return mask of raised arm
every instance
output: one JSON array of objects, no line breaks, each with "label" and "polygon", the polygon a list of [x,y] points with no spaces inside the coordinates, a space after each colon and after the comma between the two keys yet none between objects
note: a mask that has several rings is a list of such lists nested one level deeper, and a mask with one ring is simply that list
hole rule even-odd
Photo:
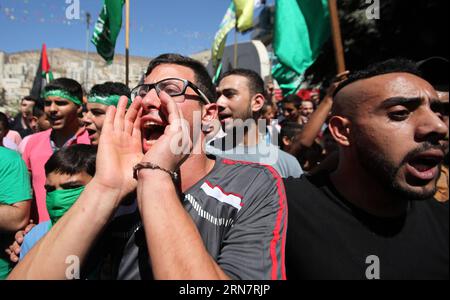
[{"label": "raised arm", "polygon": [[[209,279],[213,280],[228,279],[228,277],[217,264],[207,251],[200,235],[190,215],[186,212],[178,195],[174,182],[169,174],[160,170],[144,169],[139,172],[138,189],[138,202],[144,227],[153,274],[156,279]],[[143,162],[150,162],[168,170],[176,170],[187,157],[192,147],[187,127],[182,121],[182,112],[168,95],[162,92],[159,96],[164,106],[166,106],[169,114],[168,120],[169,124],[162,136],[145,155]],[[178,155],[169,146],[178,144],[178,140],[184,151]]]},{"label": "raised arm", "polygon": [[302,148],[307,148],[312,146],[321,129],[327,118],[331,110],[333,103],[333,95],[334,91],[341,81],[345,79],[349,72],[347,71],[337,75],[335,81],[328,89],[326,94],[324,98],[317,108],[313,113],[301,132],[299,134],[298,138],[294,139],[292,154],[298,155]]},{"label": "raised arm", "polygon": [[[23,261],[19,263],[7,279],[67,279],[66,272],[71,261],[76,257],[82,265],[86,258],[92,245],[105,227],[123,198],[135,189],[136,182],[132,177],[131,170],[133,165],[141,160],[142,155],[139,126],[140,116],[139,118],[140,101],[133,102],[125,116],[127,98],[120,100],[117,110],[113,106],[108,109],[98,149],[96,174],[72,208],[59,220],[39,243],[28,253]],[[121,117],[115,118],[116,115]]]}]

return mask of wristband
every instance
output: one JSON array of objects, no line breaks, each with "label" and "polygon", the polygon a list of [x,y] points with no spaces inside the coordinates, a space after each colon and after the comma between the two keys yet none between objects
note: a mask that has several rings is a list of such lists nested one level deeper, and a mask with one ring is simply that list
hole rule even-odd
[{"label": "wristband", "polygon": [[165,172],[169,174],[172,179],[172,180],[176,181],[178,179],[178,175],[177,173],[163,168],[153,163],[149,162],[141,162],[143,163],[139,163],[133,167],[133,178],[137,180],[138,178],[138,172],[142,169],[147,169],[160,170]]}]

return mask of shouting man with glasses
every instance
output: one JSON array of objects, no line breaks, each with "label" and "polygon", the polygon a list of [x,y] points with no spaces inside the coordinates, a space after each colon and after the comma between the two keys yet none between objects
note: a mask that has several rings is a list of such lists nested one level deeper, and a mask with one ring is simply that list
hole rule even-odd
[{"label": "shouting man with glasses", "polygon": [[[98,255],[96,272],[104,276],[109,271],[109,278],[130,279],[148,278],[167,279],[285,279],[284,250],[287,214],[285,194],[282,181],[277,172],[268,167],[207,156],[202,147],[207,133],[201,131],[195,138],[194,117],[198,114],[202,128],[217,120],[217,110],[215,90],[207,71],[200,63],[189,58],[173,54],[165,54],[153,60],[147,70],[145,84],[132,90],[133,103],[126,113],[126,98],[120,100],[117,109],[112,106],[108,108],[99,144],[96,175],[75,204],[58,222],[47,235],[14,270],[9,278],[36,278],[59,279],[66,278],[67,257],[77,257],[84,268],[80,277],[93,277],[88,267]],[[138,209],[134,212],[124,199],[136,189]],[[120,234],[111,234],[112,238],[105,242],[101,237],[117,229],[120,222],[128,229]],[[202,149],[198,154],[194,152],[195,147]]]}]

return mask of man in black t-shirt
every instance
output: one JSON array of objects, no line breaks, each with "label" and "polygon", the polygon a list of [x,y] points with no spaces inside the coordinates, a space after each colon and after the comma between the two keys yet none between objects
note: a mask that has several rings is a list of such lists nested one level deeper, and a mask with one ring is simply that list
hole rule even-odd
[{"label": "man in black t-shirt", "polygon": [[289,208],[289,225],[286,249],[287,279],[449,279],[449,205],[438,203],[432,199],[436,189],[436,182],[444,155],[443,141],[448,129],[436,108],[438,95],[431,85],[420,77],[413,62],[402,60],[391,60],[371,66],[366,70],[354,73],[338,87],[335,93],[329,128],[333,137],[339,145],[339,163],[337,169],[330,173],[323,172],[312,176],[304,176],[300,179],[289,179],[285,182]]},{"label": "man in black t-shirt", "polygon": [[31,96],[26,96],[21,100],[20,113],[16,117],[12,125],[12,129],[16,131],[20,134],[22,138],[34,133],[30,125],[30,122],[33,116],[32,111],[33,113],[33,108],[36,103],[36,99]]}]

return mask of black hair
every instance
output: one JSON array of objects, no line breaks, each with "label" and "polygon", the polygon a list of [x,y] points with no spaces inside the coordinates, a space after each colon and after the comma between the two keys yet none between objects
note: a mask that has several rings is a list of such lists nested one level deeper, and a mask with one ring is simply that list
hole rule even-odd
[{"label": "black hair", "polygon": [[113,82],[109,81],[104,83],[95,85],[92,87],[89,94],[91,95],[104,96],[110,96],[112,95],[127,96],[129,99],[131,95],[130,89],[124,84],[120,82]]},{"label": "black hair", "polygon": [[2,123],[4,127],[6,130],[6,131],[10,130],[10,126],[9,121],[7,115],[2,112],[0,112],[0,123]]},{"label": "black hair", "polygon": [[38,118],[40,118],[43,114],[44,116],[45,110],[44,105],[42,101],[36,101],[34,107],[33,105],[33,110],[32,115]]},{"label": "black hair", "polygon": [[395,58],[369,65],[366,69],[357,71],[350,74],[347,79],[340,84],[339,85],[334,92],[333,97],[341,90],[345,87],[354,82],[361,80],[370,78],[381,75],[392,73],[409,73],[421,77],[423,76],[417,67],[416,63],[410,60],[402,58]]},{"label": "black hair", "polygon": [[274,105],[274,104],[270,99],[266,99],[264,102],[264,103],[261,109],[261,115],[265,114],[268,110],[269,107],[273,107]]},{"label": "black hair", "polygon": [[257,94],[263,94],[266,98],[266,92],[264,82],[260,75],[256,72],[252,70],[246,69],[237,68],[226,72],[222,75],[220,80],[219,81],[226,77],[233,75],[236,75],[241,76],[247,78],[248,82],[248,86],[253,96]]},{"label": "black hair", "polygon": [[283,137],[287,137],[291,140],[293,138],[300,132],[303,130],[303,125],[300,124],[295,122],[283,122],[281,128],[281,130],[279,136],[279,145],[282,149],[284,147],[283,140],[282,142]]},{"label": "black hair", "polygon": [[189,68],[194,72],[195,76],[195,80],[194,84],[205,94],[212,104],[217,101],[217,96],[216,89],[208,72],[204,65],[198,61],[188,57],[177,54],[169,53],[167,54],[163,54],[150,61],[145,75],[148,76],[157,66],[165,64],[173,64],[183,66]]},{"label": "black hair", "polygon": [[63,148],[53,154],[45,164],[45,170],[46,176],[52,172],[55,172],[59,174],[64,174],[73,175],[84,171],[90,175],[94,176],[96,168],[96,159],[97,147],[92,145],[78,144],[69,147]]},{"label": "black hair", "polygon": [[431,57],[417,63],[417,67],[422,72],[423,78],[429,82],[435,89],[436,91],[445,92],[449,92],[449,60],[442,57]]},{"label": "black hair", "polygon": [[21,101],[22,102],[23,100],[37,102],[37,99],[31,95],[30,95],[23,97]]},{"label": "black hair", "polygon": [[80,102],[83,102],[83,90],[81,85],[76,81],[72,79],[68,78],[59,78],[52,81],[44,87],[44,92],[47,92],[53,90],[63,90],[68,93],[72,96],[80,100]]},{"label": "black hair", "polygon": [[296,94],[290,94],[282,100],[282,104],[288,103],[292,103],[298,109],[300,108],[302,101],[303,101],[301,97]]}]

